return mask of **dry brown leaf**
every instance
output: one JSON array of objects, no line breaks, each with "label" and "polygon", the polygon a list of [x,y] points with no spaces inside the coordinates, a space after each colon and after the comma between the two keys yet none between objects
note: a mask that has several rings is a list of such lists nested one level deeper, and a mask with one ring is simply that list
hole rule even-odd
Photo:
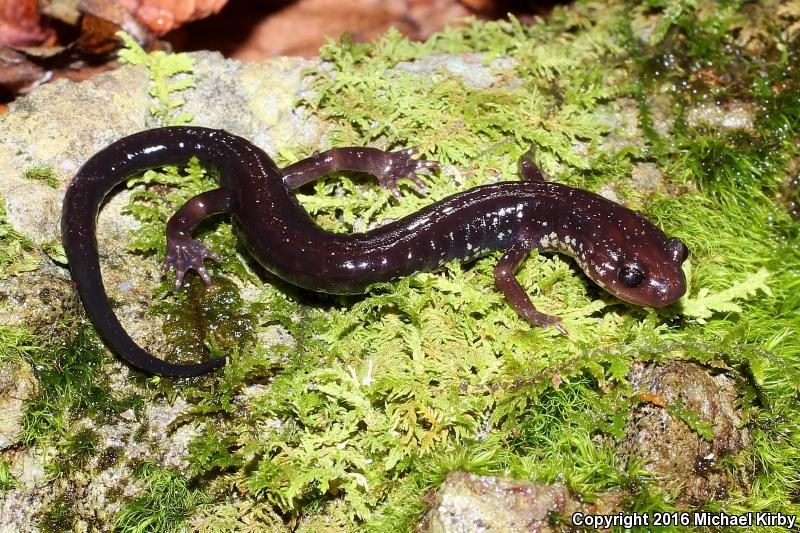
[{"label": "dry brown leaf", "polygon": [[39,45],[53,35],[51,30],[42,26],[38,7],[37,0],[5,0],[0,3],[0,46],[22,47]]},{"label": "dry brown leaf", "polygon": [[151,31],[159,36],[177,28],[188,22],[204,18],[219,12],[228,0],[120,0],[121,4]]},{"label": "dry brown leaf", "polygon": [[[336,39],[346,32],[358,41],[370,40],[382,34],[391,26],[412,39],[424,39],[450,21],[471,14],[459,0],[300,0],[283,5],[279,10],[267,3],[257,6],[234,2],[218,17],[196,23],[168,37],[179,48],[206,48],[219,49],[227,56],[246,61],[255,61],[278,55],[292,55],[309,56],[318,54],[319,47],[326,42],[326,37]],[[248,20],[243,28],[241,20]]]},{"label": "dry brown leaf", "polygon": [[101,55],[111,53],[119,47],[119,38],[115,35],[121,28],[114,22],[89,14],[85,14],[81,21],[81,33],[76,44],[80,51],[92,55]]}]

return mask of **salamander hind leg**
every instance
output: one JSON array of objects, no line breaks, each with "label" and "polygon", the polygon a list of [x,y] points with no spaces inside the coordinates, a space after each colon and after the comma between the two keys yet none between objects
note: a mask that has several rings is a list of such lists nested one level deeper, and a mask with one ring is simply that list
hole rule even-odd
[{"label": "salamander hind leg", "polygon": [[428,188],[416,173],[440,167],[438,162],[411,158],[419,151],[415,147],[395,152],[388,152],[372,147],[342,147],[332,149],[319,153],[290,165],[281,170],[284,182],[289,189],[294,189],[311,182],[335,171],[350,171],[361,172],[373,175],[379,179],[379,183],[399,198],[401,194],[397,184],[400,179],[409,179],[415,191],[422,195],[426,194]]},{"label": "salamander hind leg", "polygon": [[224,189],[216,189],[198,195],[187,201],[168,221],[166,230],[167,246],[166,255],[161,268],[162,273],[166,273],[171,267],[175,269],[174,291],[177,291],[181,286],[186,273],[191,269],[196,271],[206,285],[210,285],[212,281],[204,263],[207,258],[219,261],[221,256],[211,250],[203,243],[191,237],[192,233],[203,219],[213,214],[228,211],[230,207],[230,196],[228,191]]},{"label": "salamander hind leg", "polygon": [[515,272],[532,247],[531,241],[526,240],[519,240],[508,249],[495,267],[495,280],[498,287],[504,294],[508,302],[522,318],[534,325],[543,327],[552,326],[563,335],[568,334],[565,328],[560,324],[562,318],[541,313],[537,310],[515,276]]}]

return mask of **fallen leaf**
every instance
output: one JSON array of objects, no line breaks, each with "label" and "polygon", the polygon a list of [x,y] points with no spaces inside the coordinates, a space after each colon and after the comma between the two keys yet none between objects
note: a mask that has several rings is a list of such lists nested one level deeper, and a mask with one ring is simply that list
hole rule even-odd
[{"label": "fallen leaf", "polygon": [[37,0],[12,0],[0,2],[0,46],[22,47],[39,45],[53,35],[52,30],[42,26]]},{"label": "fallen leaf", "polygon": [[160,36],[179,27],[188,22],[204,18],[219,12],[228,0],[121,0],[121,4],[150,30],[155,34]]},{"label": "fallen leaf", "polygon": [[104,55],[112,52],[119,47],[120,41],[116,34],[120,30],[120,26],[114,22],[91,14],[85,14],[81,21],[81,34],[76,43],[78,49],[82,52],[93,55]]}]

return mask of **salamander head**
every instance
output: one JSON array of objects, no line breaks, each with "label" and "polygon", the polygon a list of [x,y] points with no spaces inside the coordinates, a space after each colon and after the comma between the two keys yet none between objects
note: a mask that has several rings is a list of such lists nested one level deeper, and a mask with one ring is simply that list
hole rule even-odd
[{"label": "salamander head", "polygon": [[680,239],[666,236],[660,229],[648,221],[641,215],[616,204],[606,210],[601,219],[595,218],[590,226],[584,222],[582,230],[573,232],[568,252],[576,258],[588,276],[596,283],[618,298],[630,303],[643,306],[662,307],[677,301],[686,292],[686,280],[681,266],[688,256],[688,249]]}]

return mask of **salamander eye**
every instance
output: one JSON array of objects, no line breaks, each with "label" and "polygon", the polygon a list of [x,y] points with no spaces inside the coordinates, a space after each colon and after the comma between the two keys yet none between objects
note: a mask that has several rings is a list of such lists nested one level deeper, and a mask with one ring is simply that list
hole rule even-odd
[{"label": "salamander eye", "polygon": [[621,283],[627,287],[634,288],[641,285],[645,278],[645,274],[642,268],[637,263],[630,263],[632,264],[627,264],[621,267],[618,272],[618,277]]}]

